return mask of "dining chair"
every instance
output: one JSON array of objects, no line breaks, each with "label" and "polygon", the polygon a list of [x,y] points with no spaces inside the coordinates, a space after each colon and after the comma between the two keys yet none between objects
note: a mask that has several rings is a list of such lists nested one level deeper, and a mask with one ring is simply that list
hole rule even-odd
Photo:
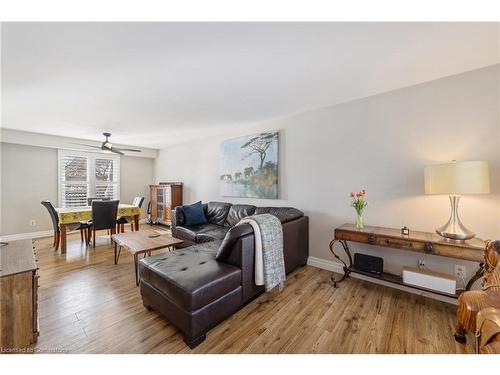
[{"label": "dining chair", "polygon": [[85,223],[87,230],[89,234],[89,244],[91,239],[95,249],[96,237],[96,230],[109,230],[110,236],[116,233],[116,220],[119,202],[119,200],[110,200],[106,201],[100,200],[92,200],[92,220]]},{"label": "dining chair", "polygon": [[[52,203],[48,200],[45,200],[40,203],[48,210],[52,222],[54,233],[53,246],[56,251],[59,246],[60,242],[60,238],[59,219],[58,215]],[[87,235],[87,231],[84,232],[85,226],[82,226],[81,223],[75,223],[71,224],[66,224],[69,231],[80,230],[81,242],[84,242],[84,235],[85,237],[85,242],[88,243]]]},{"label": "dining chair", "polygon": [[[108,197],[89,197],[91,198],[87,198],[87,204],[88,206],[92,206],[92,202],[97,200],[104,201],[109,201],[112,199]],[[110,234],[110,232],[108,229],[108,234]]]},{"label": "dining chair", "polygon": [[101,198],[97,197],[90,197],[92,198],[87,198],[87,205],[90,206],[92,205],[92,203],[94,200],[109,201],[112,199],[108,197]]},{"label": "dining chair", "polygon": [[[121,217],[119,218],[118,218],[116,223],[117,225],[117,232],[119,233],[123,233],[124,231],[124,224],[125,224],[129,223],[129,219],[125,217]],[[132,205],[141,208],[142,205],[144,200],[144,197],[140,196],[135,196]],[[134,223],[130,221],[131,229],[131,231],[134,231]]]}]

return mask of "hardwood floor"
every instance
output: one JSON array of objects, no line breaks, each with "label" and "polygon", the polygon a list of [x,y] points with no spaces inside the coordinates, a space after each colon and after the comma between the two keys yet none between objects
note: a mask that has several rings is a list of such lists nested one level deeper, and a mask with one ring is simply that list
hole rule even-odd
[{"label": "hardwood floor", "polygon": [[98,237],[95,250],[80,243],[79,234],[68,237],[68,253],[62,256],[51,248],[52,238],[35,240],[40,273],[39,306],[40,334],[36,348],[42,351],[52,350],[75,353],[464,353],[467,348],[455,342],[452,336],[455,319],[455,306],[355,279],[345,280],[338,289],[334,289],[329,281],[330,273],[310,266],[303,267],[288,276],[285,289],[281,294],[275,292],[262,295],[208,333],[206,341],[192,351],[185,345],[179,332],[156,313],[144,310],[138,289],[135,285],[132,257],[127,251],[123,251],[118,265],[113,265],[113,251],[107,236]]}]

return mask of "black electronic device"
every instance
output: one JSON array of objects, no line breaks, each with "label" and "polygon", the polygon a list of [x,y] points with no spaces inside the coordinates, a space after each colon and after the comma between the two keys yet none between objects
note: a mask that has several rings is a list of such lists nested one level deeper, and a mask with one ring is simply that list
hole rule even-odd
[{"label": "black electronic device", "polygon": [[361,271],[365,272],[374,273],[372,274],[382,275],[383,271],[383,258],[379,257],[372,256],[360,253],[356,253],[354,256],[354,268]]}]

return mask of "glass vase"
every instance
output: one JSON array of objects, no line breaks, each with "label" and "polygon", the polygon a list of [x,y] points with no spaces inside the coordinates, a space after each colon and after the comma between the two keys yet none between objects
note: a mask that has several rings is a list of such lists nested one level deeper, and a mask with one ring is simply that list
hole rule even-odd
[{"label": "glass vase", "polygon": [[362,229],[364,228],[363,221],[362,212],[356,212],[355,219],[355,225],[356,229]]}]

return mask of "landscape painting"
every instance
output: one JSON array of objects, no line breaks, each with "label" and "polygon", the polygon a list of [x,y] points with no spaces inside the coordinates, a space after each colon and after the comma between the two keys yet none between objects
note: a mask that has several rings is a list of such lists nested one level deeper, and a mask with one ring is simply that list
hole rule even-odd
[{"label": "landscape painting", "polygon": [[221,195],[229,197],[240,197],[255,198],[278,199],[278,132],[267,132],[259,134],[232,139],[224,141],[221,145],[220,152],[220,162],[221,170],[220,177]]}]

